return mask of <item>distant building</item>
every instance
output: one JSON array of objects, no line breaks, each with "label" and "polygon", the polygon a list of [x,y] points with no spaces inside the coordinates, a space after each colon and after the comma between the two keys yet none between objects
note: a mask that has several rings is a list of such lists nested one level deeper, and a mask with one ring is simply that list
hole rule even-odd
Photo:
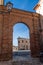
[{"label": "distant building", "polygon": [[13,51],[17,51],[18,50],[18,46],[13,46]]},{"label": "distant building", "polygon": [[18,50],[30,50],[30,39],[24,38],[20,38],[19,36],[18,41]]},{"label": "distant building", "polygon": [[35,12],[38,13],[42,15],[43,15],[43,0],[39,0],[39,1],[35,7],[33,8],[37,11]]},{"label": "distant building", "polygon": [[[40,42],[41,47],[40,45],[42,51],[43,49],[43,0],[39,0],[39,1],[35,7],[34,6],[34,10],[36,10],[36,14],[37,13],[41,14],[39,16],[39,24],[40,28],[39,26],[40,36],[40,40],[41,44]],[[42,15],[42,16],[41,17],[41,15]]]},{"label": "distant building", "polygon": [[[34,11],[35,9],[37,14],[38,13],[41,15],[42,15],[41,17],[40,15],[39,18],[41,22],[40,23],[41,31],[43,31],[43,5],[43,0],[39,0],[39,1],[35,7],[34,6]],[[42,36],[43,36],[43,32],[41,32]],[[43,37],[42,37],[42,38],[43,38]]]}]

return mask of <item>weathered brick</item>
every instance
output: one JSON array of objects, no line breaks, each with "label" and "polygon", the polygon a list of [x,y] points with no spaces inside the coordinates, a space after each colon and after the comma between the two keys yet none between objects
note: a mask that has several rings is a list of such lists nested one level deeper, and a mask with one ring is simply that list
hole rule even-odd
[{"label": "weathered brick", "polygon": [[[12,58],[12,53],[11,55],[12,51],[12,38],[13,30],[13,26],[18,23],[23,23],[27,25],[28,27],[29,29],[30,27],[30,42],[31,52],[32,56],[33,56],[37,57],[39,54],[40,48],[39,43],[40,45],[39,40],[40,35],[39,32],[39,14],[28,12],[19,10],[14,8],[15,9],[11,9],[13,10],[9,13],[7,10],[7,13],[4,13],[0,14],[0,49],[1,47],[0,52],[0,60],[4,60],[7,59],[7,60]],[[4,7],[0,6],[0,10],[1,9],[3,10],[1,11],[6,12],[6,8]],[[38,35],[39,36],[36,35],[35,37],[36,32]],[[36,42],[36,38],[38,38],[37,40]],[[1,8],[1,7],[2,7],[3,8]],[[4,11],[3,9],[4,8]],[[10,53],[9,54],[9,52],[10,52]],[[4,54],[3,55],[3,53],[4,53]]]}]

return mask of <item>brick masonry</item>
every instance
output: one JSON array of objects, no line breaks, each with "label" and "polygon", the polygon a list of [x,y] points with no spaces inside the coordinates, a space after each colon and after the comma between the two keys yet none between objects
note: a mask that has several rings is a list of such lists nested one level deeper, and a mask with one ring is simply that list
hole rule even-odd
[{"label": "brick masonry", "polygon": [[4,6],[0,6],[0,60],[7,60],[12,58],[12,44],[13,30],[13,26],[17,23],[23,23],[27,25],[28,27],[29,29],[30,27],[30,42],[31,54],[34,58],[35,57],[39,56],[40,52],[40,44],[39,39],[40,41],[39,36],[40,38],[39,29],[39,21],[40,23],[39,18],[39,14],[34,13],[30,12],[28,12],[16,9],[15,8],[10,11],[12,12],[8,12],[6,7]]}]

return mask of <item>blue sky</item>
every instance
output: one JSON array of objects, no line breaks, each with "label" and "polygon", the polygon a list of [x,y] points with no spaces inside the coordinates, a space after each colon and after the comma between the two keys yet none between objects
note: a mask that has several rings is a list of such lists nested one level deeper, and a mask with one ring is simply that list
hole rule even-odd
[{"label": "blue sky", "polygon": [[37,4],[39,0],[4,0],[4,2],[5,6],[8,1],[9,1],[13,3],[13,7],[15,8],[24,10],[29,11],[33,11],[34,13],[33,7]]},{"label": "blue sky", "polygon": [[[4,0],[4,5],[6,5],[6,3],[10,1],[11,2],[13,3],[13,8],[15,8],[27,11],[35,12],[33,9],[38,2],[40,0]],[[27,26],[23,24],[19,23],[14,26],[13,27],[13,45],[17,45],[16,46],[18,45],[17,42],[18,44],[17,39],[18,37],[22,37],[29,38],[29,30]]]},{"label": "blue sky", "polygon": [[17,44],[18,42],[17,38],[19,37],[24,38],[30,38],[29,32],[30,34],[30,32],[28,28],[25,24],[21,23],[17,23],[17,25],[16,23],[14,27],[13,25],[13,45],[17,45],[15,46],[19,45]]}]

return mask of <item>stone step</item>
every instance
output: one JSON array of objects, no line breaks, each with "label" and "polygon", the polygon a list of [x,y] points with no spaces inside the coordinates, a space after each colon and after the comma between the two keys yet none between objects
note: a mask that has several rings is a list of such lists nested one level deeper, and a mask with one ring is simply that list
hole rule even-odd
[{"label": "stone step", "polygon": [[11,64],[14,65],[32,65],[32,63],[27,61],[15,61]]},{"label": "stone step", "polygon": [[22,51],[18,52],[19,51],[15,52],[14,51],[13,56],[26,56],[31,54],[31,52],[29,51],[25,52],[27,51],[23,52],[24,51],[20,52]]},{"label": "stone step", "polygon": [[15,61],[11,64],[14,65],[42,65],[40,63],[35,61],[31,62],[27,61]]},{"label": "stone step", "polygon": [[43,65],[42,63],[40,63],[39,59],[35,58],[37,59],[33,58],[30,58],[33,60],[31,61],[18,61],[10,60],[12,61],[8,60],[10,61],[4,61],[0,62],[0,65]]}]

